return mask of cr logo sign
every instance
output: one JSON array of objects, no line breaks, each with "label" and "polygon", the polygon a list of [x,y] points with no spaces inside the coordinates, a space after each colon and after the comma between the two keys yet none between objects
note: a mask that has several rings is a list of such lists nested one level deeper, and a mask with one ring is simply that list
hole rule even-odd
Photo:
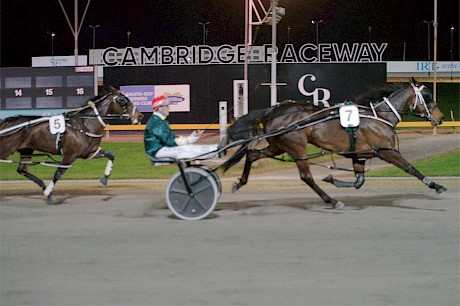
[{"label": "cr logo sign", "polygon": [[[330,91],[328,89],[324,88],[316,88],[313,92],[309,92],[305,90],[304,84],[306,78],[309,78],[312,82],[316,81],[316,77],[314,75],[310,74],[306,74],[301,77],[298,82],[298,88],[299,92],[305,96],[310,97],[308,96],[313,96],[313,104],[317,107],[320,101],[324,106],[325,107],[330,107],[330,105],[328,101],[330,99],[331,95]],[[320,100],[320,91],[322,93],[322,97]]]}]

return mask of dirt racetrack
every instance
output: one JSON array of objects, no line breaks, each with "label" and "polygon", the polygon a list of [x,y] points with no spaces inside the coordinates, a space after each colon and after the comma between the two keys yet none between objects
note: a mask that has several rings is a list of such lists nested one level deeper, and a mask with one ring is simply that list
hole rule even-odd
[{"label": "dirt racetrack", "polygon": [[[299,180],[293,171],[254,176],[249,184],[235,194],[229,192],[234,178],[223,178],[224,192],[213,214],[206,220],[191,222],[174,219],[164,203],[165,180],[112,181],[107,189],[100,188],[97,181],[59,182],[55,196],[65,204],[49,207],[34,185],[28,182],[0,182],[0,242],[1,263],[0,270],[0,305],[410,305],[459,305],[459,218],[460,182],[458,177],[435,178],[436,182],[446,187],[448,191],[439,195],[414,178],[369,178],[360,190],[338,189],[323,182],[319,183],[330,195],[345,202],[345,209],[337,212],[324,205],[319,198]],[[412,161],[421,155],[409,152],[411,146],[420,150],[416,143],[433,143],[430,137],[407,139],[407,153]],[[449,143],[458,148],[458,135],[452,135],[437,142],[436,146],[447,151]],[[423,152],[437,151],[423,146]]]}]

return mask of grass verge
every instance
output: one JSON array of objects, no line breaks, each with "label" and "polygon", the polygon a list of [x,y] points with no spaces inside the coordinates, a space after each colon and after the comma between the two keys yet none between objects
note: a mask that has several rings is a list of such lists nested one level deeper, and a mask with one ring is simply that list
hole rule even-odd
[{"label": "grass verge", "polygon": [[[452,151],[447,152],[431,157],[423,159],[418,161],[412,162],[412,165],[418,170],[425,175],[430,177],[437,176],[460,176],[460,148]],[[390,166],[385,168],[371,171],[366,174],[367,177],[400,177],[411,176],[395,166]]]},{"label": "grass verge", "polygon": [[[169,179],[173,173],[177,172],[177,165],[155,166],[151,166],[149,160],[145,154],[142,142],[107,142],[103,144],[103,148],[115,153],[116,157],[111,178],[112,179]],[[428,176],[460,176],[459,164],[460,154],[460,150],[457,150],[427,159],[413,163],[415,167],[424,174]],[[78,159],[71,168],[67,170],[61,179],[68,180],[98,179],[102,178],[107,161],[105,158],[88,160]],[[269,172],[287,169],[296,167],[293,162],[286,162],[269,159],[264,159],[254,163],[251,174]],[[17,164],[0,163],[0,180],[18,180],[27,179],[16,172]],[[45,180],[52,180],[56,167],[48,167],[37,165],[35,166],[30,166],[30,172]],[[371,171],[365,176],[405,176],[408,174],[397,168],[393,166],[384,169]],[[226,173],[240,175],[244,164],[241,162]],[[317,163],[325,162],[330,160],[330,155],[321,156],[311,161]],[[310,146],[307,153],[311,155],[319,152],[319,148]],[[20,157],[16,154],[10,158],[17,162]],[[44,161],[46,157],[37,157],[35,161]],[[282,158],[288,161],[291,159],[286,155],[281,155]],[[59,155],[54,157],[59,160]]]}]

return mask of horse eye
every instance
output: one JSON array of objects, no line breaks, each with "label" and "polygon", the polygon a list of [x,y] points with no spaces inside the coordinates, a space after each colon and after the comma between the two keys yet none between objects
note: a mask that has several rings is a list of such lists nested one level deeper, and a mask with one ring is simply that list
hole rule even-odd
[{"label": "horse eye", "polygon": [[124,98],[122,98],[120,102],[119,102],[122,107],[124,108],[128,106],[128,101]]}]

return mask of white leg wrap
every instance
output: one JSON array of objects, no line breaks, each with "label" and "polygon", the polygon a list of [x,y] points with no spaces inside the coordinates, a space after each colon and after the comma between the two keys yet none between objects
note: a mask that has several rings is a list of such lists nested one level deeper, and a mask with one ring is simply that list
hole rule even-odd
[{"label": "white leg wrap", "polygon": [[104,174],[107,176],[109,176],[111,173],[113,167],[113,163],[112,160],[108,160],[105,170]]},{"label": "white leg wrap", "polygon": [[428,187],[433,181],[426,177],[422,180],[424,184],[425,183]]},{"label": "white leg wrap", "polygon": [[52,180],[44,191],[44,195],[47,196],[49,196],[53,190],[55,185],[53,181]]}]

